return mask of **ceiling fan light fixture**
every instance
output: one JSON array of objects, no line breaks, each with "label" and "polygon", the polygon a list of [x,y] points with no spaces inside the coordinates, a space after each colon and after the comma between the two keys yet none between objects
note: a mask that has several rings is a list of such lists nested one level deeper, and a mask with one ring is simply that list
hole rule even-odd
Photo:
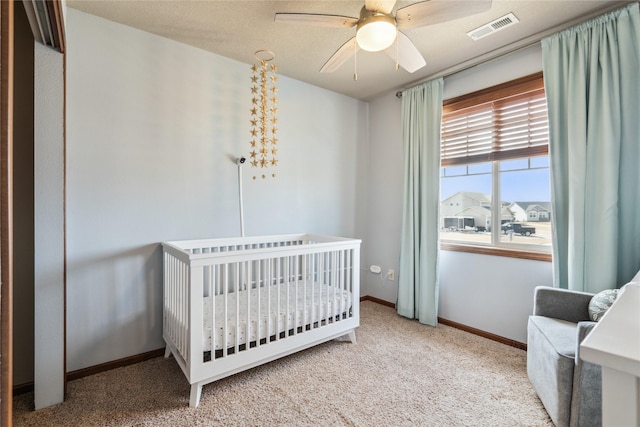
[{"label": "ceiling fan light fixture", "polygon": [[395,40],[397,35],[397,31],[395,19],[391,15],[379,13],[371,12],[363,8],[356,32],[356,40],[361,49],[372,52],[381,51],[391,46]]}]

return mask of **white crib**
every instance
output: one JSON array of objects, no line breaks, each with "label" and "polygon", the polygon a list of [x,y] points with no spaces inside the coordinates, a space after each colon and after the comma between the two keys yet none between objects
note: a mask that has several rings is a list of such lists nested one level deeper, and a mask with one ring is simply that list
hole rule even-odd
[{"label": "white crib", "polygon": [[173,354],[191,386],[190,407],[198,406],[203,385],[346,334],[355,344],[355,330],[359,325],[359,256],[360,240],[303,234],[298,235],[269,236],[166,242],[162,243],[164,255],[164,298],[163,337],[166,343],[165,358]]}]

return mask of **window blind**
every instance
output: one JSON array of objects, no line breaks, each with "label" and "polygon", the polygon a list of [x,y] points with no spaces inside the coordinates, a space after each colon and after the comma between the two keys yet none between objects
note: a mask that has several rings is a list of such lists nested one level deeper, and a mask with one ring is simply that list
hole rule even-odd
[{"label": "window blind", "polygon": [[541,88],[524,93],[445,112],[442,118],[441,143],[441,166],[449,166],[537,156],[548,154],[548,126],[545,90]]}]

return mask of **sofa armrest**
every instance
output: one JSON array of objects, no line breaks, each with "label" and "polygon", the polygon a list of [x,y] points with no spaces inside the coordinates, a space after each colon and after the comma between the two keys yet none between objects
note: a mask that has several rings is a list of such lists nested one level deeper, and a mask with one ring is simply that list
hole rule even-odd
[{"label": "sofa armrest", "polygon": [[594,294],[564,289],[541,286],[535,288],[534,295],[534,315],[556,318],[576,323],[590,320],[588,309],[589,303]]},{"label": "sofa armrest", "polygon": [[597,324],[597,322],[591,321],[582,321],[578,323],[576,331],[577,335],[576,346],[576,359],[575,357],[576,364],[581,362],[580,357],[580,345],[581,343],[593,329]]}]

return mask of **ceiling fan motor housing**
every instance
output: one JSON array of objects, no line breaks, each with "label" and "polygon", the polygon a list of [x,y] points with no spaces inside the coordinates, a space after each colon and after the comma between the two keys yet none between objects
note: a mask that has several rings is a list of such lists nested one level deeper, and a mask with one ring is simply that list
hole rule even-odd
[{"label": "ceiling fan motor housing", "polygon": [[356,39],[361,49],[368,51],[375,52],[383,50],[392,45],[396,38],[397,33],[396,20],[392,15],[369,10],[363,7],[360,13],[360,18],[357,24],[356,31]]}]

